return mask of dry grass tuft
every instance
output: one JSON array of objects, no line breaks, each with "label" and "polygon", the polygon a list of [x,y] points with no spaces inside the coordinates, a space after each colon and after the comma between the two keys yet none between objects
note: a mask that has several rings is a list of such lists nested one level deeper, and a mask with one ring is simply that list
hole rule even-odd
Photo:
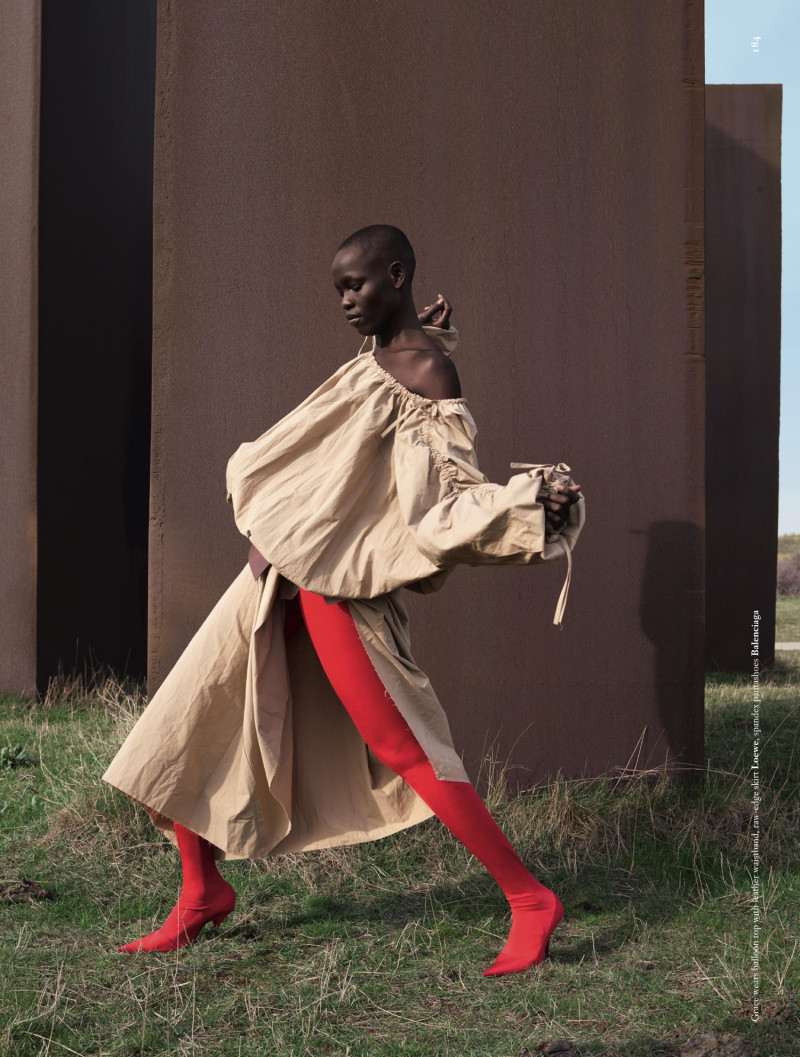
[{"label": "dry grass tuft", "polygon": [[46,691],[41,697],[41,705],[47,710],[62,707],[69,707],[74,709],[102,707],[128,727],[132,724],[146,705],[146,691],[142,684],[134,680],[120,677],[116,674],[105,669],[99,669],[93,672],[66,675],[62,672],[50,678]]}]

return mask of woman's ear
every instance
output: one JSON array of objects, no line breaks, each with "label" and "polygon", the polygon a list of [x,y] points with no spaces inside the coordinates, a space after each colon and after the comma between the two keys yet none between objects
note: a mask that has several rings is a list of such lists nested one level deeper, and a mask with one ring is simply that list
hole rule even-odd
[{"label": "woman's ear", "polygon": [[395,288],[399,290],[404,286],[406,278],[406,272],[403,264],[399,261],[394,261],[390,266],[389,272]]}]

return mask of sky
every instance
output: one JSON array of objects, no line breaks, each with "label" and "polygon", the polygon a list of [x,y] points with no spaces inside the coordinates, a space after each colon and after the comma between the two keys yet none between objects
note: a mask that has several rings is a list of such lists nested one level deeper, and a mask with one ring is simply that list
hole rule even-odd
[{"label": "sky", "polygon": [[[782,249],[781,392],[779,534],[800,532],[800,97],[800,0],[705,0],[706,84],[783,84],[782,142]],[[752,46],[755,37],[760,37],[757,51]]]}]

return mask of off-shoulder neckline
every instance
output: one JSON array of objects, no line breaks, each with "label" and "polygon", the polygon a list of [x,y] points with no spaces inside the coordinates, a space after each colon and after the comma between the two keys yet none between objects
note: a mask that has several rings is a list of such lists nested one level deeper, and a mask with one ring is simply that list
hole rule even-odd
[{"label": "off-shoulder neckline", "polygon": [[394,392],[405,397],[415,403],[427,405],[432,404],[443,407],[467,406],[467,401],[466,397],[434,399],[425,397],[408,389],[393,375],[378,362],[373,351],[368,350],[359,354],[358,358],[367,361],[381,377],[385,384]]}]

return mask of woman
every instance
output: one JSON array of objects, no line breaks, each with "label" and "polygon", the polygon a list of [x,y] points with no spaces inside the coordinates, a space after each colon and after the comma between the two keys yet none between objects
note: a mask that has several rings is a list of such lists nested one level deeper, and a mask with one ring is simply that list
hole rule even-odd
[{"label": "woman", "polygon": [[373,342],[259,439],[241,446],[228,465],[228,485],[237,525],[252,542],[249,565],[226,592],[154,697],[103,778],[147,807],[155,823],[178,844],[184,880],[178,901],[161,929],[118,949],[128,952],[173,950],[193,940],[208,920],[219,925],[235,906],[234,891],[218,872],[216,859],[254,857],[375,839],[435,814],[489,870],[510,902],[512,922],[508,943],[484,976],[520,972],[546,957],[550,936],[564,914],[559,898],[530,875],[468,781],[439,702],[411,655],[401,587],[436,591],[458,563],[529,564],[569,555],[585,518],[579,485],[546,485],[541,466],[513,476],[506,486],[492,485],[478,469],[474,452],[475,429],[449,356],[456,339],[444,297],[418,317],[412,295],[415,255],[403,232],[386,224],[356,231],[338,250],[332,265],[333,282],[349,325]]}]

